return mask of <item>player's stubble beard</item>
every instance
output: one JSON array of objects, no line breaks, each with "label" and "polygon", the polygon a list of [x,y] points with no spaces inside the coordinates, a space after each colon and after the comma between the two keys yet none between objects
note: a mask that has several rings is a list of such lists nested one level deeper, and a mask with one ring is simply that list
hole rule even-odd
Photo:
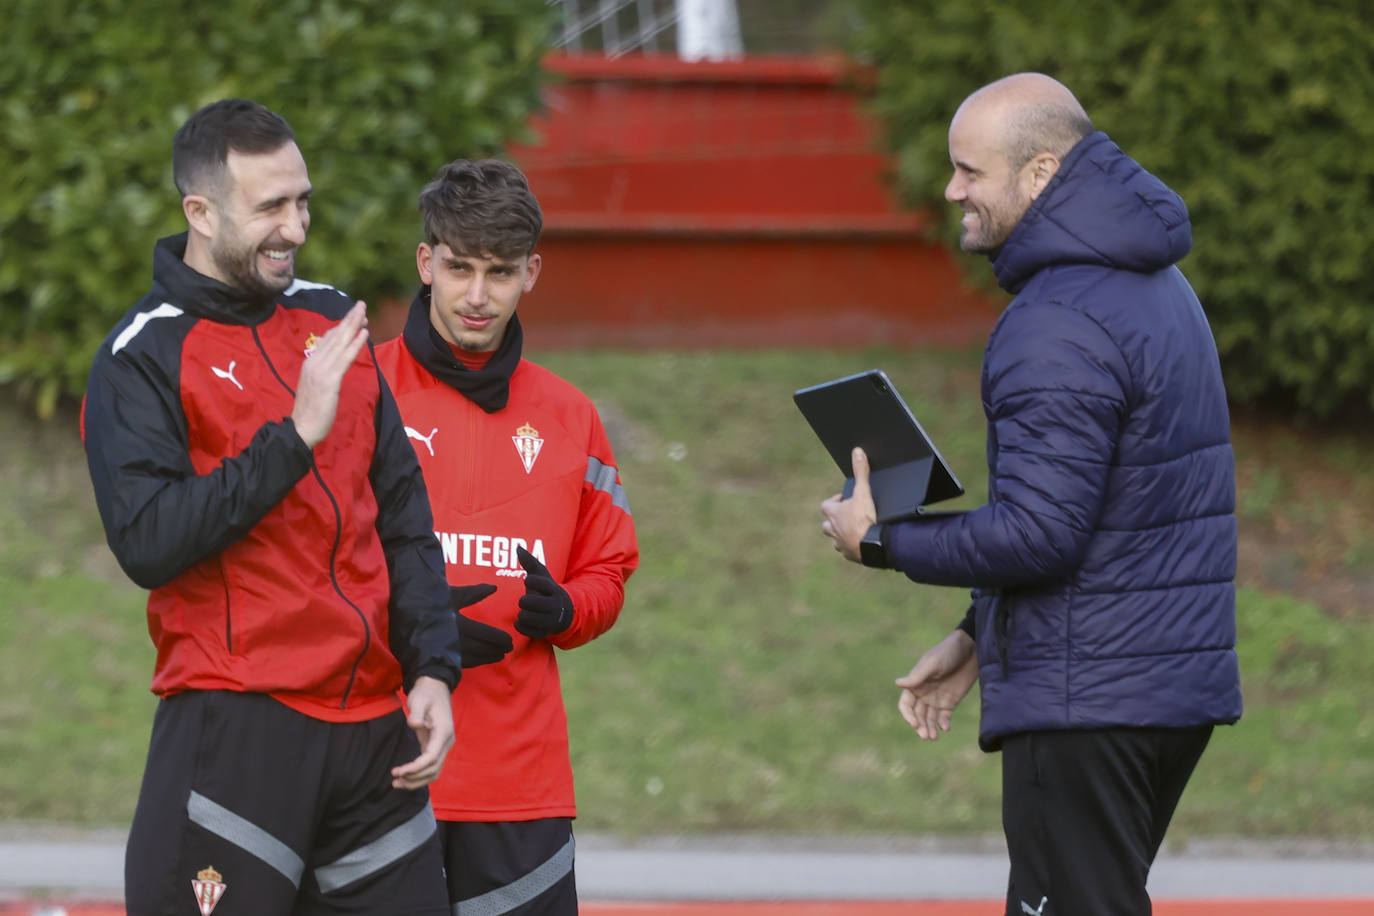
[{"label": "player's stubble beard", "polygon": [[[295,247],[287,244],[267,244],[253,246],[244,241],[236,229],[228,229],[211,245],[210,256],[217,269],[226,279],[227,284],[246,293],[255,298],[272,298],[284,291],[294,279],[294,257]],[[282,275],[275,277],[264,276],[256,267],[257,253],[264,247],[291,252],[291,267]]]}]

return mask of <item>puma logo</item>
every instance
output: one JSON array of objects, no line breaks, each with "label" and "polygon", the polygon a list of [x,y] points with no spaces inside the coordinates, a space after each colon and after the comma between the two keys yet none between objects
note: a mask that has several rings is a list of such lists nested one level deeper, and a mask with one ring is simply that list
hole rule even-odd
[{"label": "puma logo", "polygon": [[242,384],[233,375],[236,365],[236,361],[230,361],[227,371],[217,367],[211,366],[213,373],[220,378],[229,380],[240,390],[244,390]]},{"label": "puma logo", "polygon": [[425,444],[432,458],[435,454],[432,442],[433,437],[437,434],[438,429],[434,428],[428,436],[421,435],[418,431],[408,426],[404,427],[407,437],[421,441]]},{"label": "puma logo", "polygon": [[1032,909],[1026,901],[1021,901],[1021,907],[1022,911],[1030,916],[1041,916],[1048,899],[1046,896],[1043,896],[1038,908]]}]

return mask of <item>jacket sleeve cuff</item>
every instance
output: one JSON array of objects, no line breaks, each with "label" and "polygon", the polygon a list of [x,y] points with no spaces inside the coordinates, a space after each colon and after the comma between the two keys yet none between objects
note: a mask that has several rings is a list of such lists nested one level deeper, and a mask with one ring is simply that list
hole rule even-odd
[{"label": "jacket sleeve cuff", "polygon": [[975,625],[975,606],[971,604],[964,617],[957,626],[957,629],[964,631],[970,638],[976,640]]},{"label": "jacket sleeve cuff", "polygon": [[413,672],[409,673],[404,682],[404,689],[408,694],[419,677],[426,676],[442,681],[447,685],[450,691],[455,689],[461,677],[461,669],[454,669],[443,664],[436,663],[424,666]]}]

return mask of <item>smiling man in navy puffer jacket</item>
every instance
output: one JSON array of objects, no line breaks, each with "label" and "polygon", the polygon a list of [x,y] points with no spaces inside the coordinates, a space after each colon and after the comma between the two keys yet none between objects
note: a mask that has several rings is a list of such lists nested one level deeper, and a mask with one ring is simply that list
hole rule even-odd
[{"label": "smiling man in navy puffer jacket", "polygon": [[878,526],[867,484],[867,460],[856,449],[854,497],[825,501],[823,531],[850,560],[898,569],[916,582],[974,588],[975,597],[965,621],[900,679],[899,709],[922,739],[949,729],[953,709],[977,680],[981,686],[980,745],[1003,753],[1003,816],[1011,863],[1007,913],[1106,915],[1150,913],[1145,881],[1170,819],[1215,724],[1236,722],[1242,708],[1235,640],[1236,519],[1228,411],[1215,343],[1198,299],[1176,264],[1191,250],[1191,227],[1184,202],[1095,128],[1070,90],[1045,75],[1024,73],[985,86],[962,103],[949,128],[953,174],[945,196],[963,210],[961,248],[988,254],[1000,285],[1016,297],[1001,316],[988,341],[982,372],[982,399],[988,422],[989,504],[964,514]]}]

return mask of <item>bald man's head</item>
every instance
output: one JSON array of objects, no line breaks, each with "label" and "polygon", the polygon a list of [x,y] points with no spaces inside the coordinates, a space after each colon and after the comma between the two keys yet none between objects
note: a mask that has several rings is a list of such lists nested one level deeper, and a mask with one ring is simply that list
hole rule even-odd
[{"label": "bald man's head", "polygon": [[946,198],[963,210],[961,245],[967,251],[992,253],[1001,247],[1029,207],[1055,176],[1064,156],[1094,128],[1080,104],[1063,85],[1043,74],[1021,73],[999,80],[970,95],[954,114],[949,131],[949,148],[954,174],[946,188]]},{"label": "bald man's head", "polygon": [[955,116],[975,111],[986,116],[983,120],[997,135],[993,141],[1004,151],[1011,169],[1018,169],[1039,153],[1048,153],[1061,160],[1081,140],[1094,130],[1092,122],[1074,95],[1062,84],[1047,75],[1036,73],[1017,73],[986,85],[969,96],[961,105]]}]

